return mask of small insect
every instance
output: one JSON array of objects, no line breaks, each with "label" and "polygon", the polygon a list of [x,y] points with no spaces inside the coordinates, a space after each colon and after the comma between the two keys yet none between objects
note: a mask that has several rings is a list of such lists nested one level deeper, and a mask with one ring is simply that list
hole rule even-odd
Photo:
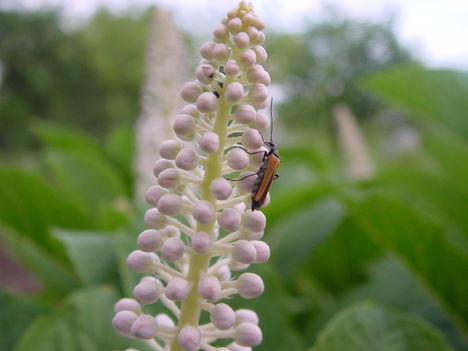
[{"label": "small insect", "polygon": [[269,190],[273,181],[280,176],[276,174],[281,162],[277,146],[274,144],[272,139],[273,135],[273,127],[272,106],[273,100],[271,100],[270,108],[271,128],[269,141],[264,141],[264,145],[268,148],[268,151],[249,152],[243,148],[248,154],[254,154],[263,153],[262,163],[259,169],[256,173],[246,176],[234,181],[239,181],[251,176],[256,175],[258,176],[253,186],[251,199],[252,203],[251,208],[252,211],[260,209],[264,203]]}]

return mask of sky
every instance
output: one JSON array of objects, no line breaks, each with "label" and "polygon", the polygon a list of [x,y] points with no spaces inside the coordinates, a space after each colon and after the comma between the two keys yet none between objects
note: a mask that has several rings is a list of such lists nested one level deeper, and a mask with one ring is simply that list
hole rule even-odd
[{"label": "sky", "polygon": [[[257,12],[265,21],[267,26],[277,31],[298,32],[310,21],[319,21],[325,14],[327,7],[335,7],[347,17],[365,20],[386,21],[394,17],[396,34],[404,44],[411,48],[418,58],[432,68],[452,68],[468,70],[468,0],[462,0],[301,0],[251,0]],[[151,5],[158,5],[172,13],[177,24],[184,29],[207,35],[218,23],[227,10],[236,6],[238,0],[0,0],[6,8],[11,6],[34,10],[44,5],[62,7],[68,23],[79,23],[89,18],[99,6],[106,6],[117,12],[132,8],[141,8]]]}]

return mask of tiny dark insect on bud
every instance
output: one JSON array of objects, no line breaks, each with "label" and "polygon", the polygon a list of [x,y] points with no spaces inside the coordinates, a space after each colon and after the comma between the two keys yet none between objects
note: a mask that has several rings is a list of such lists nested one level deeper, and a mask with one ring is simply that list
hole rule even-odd
[{"label": "tiny dark insect on bud", "polygon": [[213,94],[217,97],[215,98],[219,98],[220,95],[219,94],[217,91],[213,91]]}]

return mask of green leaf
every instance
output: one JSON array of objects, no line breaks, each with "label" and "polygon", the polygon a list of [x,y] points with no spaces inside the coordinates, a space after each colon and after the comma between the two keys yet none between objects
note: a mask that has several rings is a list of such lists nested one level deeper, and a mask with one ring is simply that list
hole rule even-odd
[{"label": "green leaf", "polygon": [[413,351],[417,350],[432,351],[448,351],[453,350],[442,337],[438,331],[420,319],[410,315],[391,311],[369,302],[363,302],[355,305],[341,312],[331,320],[320,334],[316,343],[310,351]]},{"label": "green leaf", "polygon": [[38,318],[27,331],[14,350],[15,351],[97,351],[123,349],[130,347],[135,347],[142,351],[147,350],[141,342],[124,338],[113,329],[111,322],[114,314],[113,306],[119,297],[110,287],[95,287],[78,290],[61,303],[51,315]]},{"label": "green leaf", "polygon": [[293,214],[275,225],[272,236],[269,240],[272,246],[273,252],[279,271],[284,275],[288,275],[295,271],[309,256],[314,248],[335,230],[344,217],[345,210],[342,204],[337,200],[333,198],[324,198],[319,201],[297,211]]},{"label": "green leaf", "polygon": [[84,283],[91,284],[102,283],[115,276],[117,263],[113,246],[114,238],[110,233],[82,231],[76,231],[57,229],[53,233],[64,245],[76,271]]}]

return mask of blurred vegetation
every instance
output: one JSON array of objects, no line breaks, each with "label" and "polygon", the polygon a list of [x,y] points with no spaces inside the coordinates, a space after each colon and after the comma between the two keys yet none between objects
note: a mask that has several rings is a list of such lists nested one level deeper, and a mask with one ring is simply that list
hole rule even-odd
[{"label": "blurred vegetation", "polygon": [[[269,220],[266,239],[273,249],[271,262],[253,268],[264,277],[267,289],[261,299],[232,301],[235,305],[258,310],[265,338],[258,350],[356,351],[361,350],[468,350],[466,335],[468,323],[468,188],[465,183],[468,178],[468,74],[450,70],[430,70],[415,62],[395,38],[391,24],[371,24],[333,19],[315,25],[301,35],[270,34],[267,44],[274,81],[284,89],[285,99],[279,107],[284,130],[274,132],[294,135],[294,140],[279,146],[282,159],[281,177],[274,185],[271,205],[264,210]],[[101,10],[85,25],[75,30],[63,30],[57,12],[0,12],[0,144],[2,148],[0,171],[0,233],[12,254],[41,282],[41,289],[28,294],[12,291],[5,285],[0,293],[0,350],[115,350],[132,346],[144,351],[146,346],[119,336],[111,329],[112,304],[121,296],[129,296],[137,276],[126,268],[125,258],[135,247],[136,234],[144,228],[141,207],[132,200],[133,121],[137,117],[148,21],[148,15],[114,15]],[[345,102],[356,115],[374,165],[374,174],[365,179],[350,179],[331,111],[337,102]]]}]

